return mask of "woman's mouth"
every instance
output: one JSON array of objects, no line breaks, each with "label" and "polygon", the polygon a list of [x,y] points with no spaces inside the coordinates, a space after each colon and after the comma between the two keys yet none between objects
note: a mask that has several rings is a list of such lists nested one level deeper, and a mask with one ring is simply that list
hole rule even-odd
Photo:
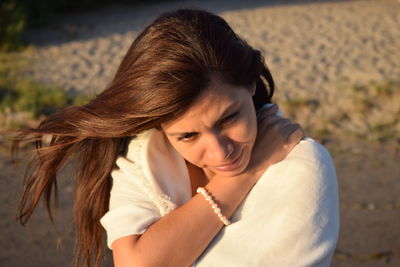
[{"label": "woman's mouth", "polygon": [[241,153],[235,160],[234,159],[231,163],[215,167],[217,169],[221,171],[231,171],[237,168],[241,164],[243,156],[243,149]]}]

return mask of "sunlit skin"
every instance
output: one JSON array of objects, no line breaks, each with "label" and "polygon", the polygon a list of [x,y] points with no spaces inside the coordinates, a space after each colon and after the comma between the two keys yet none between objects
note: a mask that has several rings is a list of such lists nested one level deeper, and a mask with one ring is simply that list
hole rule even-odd
[{"label": "sunlit skin", "polygon": [[201,96],[188,111],[178,118],[162,125],[163,131],[171,144],[177,151],[181,155],[189,162],[197,167],[202,168],[209,180],[216,174],[223,176],[234,176],[239,174],[245,170],[250,160],[252,149],[256,139],[257,131],[257,123],[256,114],[252,99],[252,93],[255,89],[255,86],[248,88],[240,86],[234,86],[227,83],[222,80],[217,76],[213,76],[208,87]]}]

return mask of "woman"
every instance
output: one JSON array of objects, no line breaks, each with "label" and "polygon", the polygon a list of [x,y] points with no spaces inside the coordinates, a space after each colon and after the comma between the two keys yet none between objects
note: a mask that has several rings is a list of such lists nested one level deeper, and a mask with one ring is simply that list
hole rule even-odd
[{"label": "woman", "polygon": [[[304,136],[299,126],[276,115],[277,107],[270,104],[274,89],[273,80],[259,52],[253,49],[237,36],[223,19],[208,12],[196,10],[178,10],[160,16],[136,38],[123,60],[110,86],[87,105],[69,108],[49,116],[38,128],[24,131],[20,139],[33,138],[39,147],[37,164],[28,180],[20,202],[18,217],[23,224],[29,219],[41,195],[49,202],[57,172],[71,156],[80,164],[76,175],[75,216],[78,238],[77,260],[84,257],[86,266],[91,265],[91,257],[95,255],[95,265],[99,265],[103,226],[107,231],[108,245],[113,251],[115,266],[207,266],[328,265],[336,243],[338,228],[336,178],[329,154],[312,140],[299,141]],[[41,147],[42,137],[52,135],[50,146]]]}]

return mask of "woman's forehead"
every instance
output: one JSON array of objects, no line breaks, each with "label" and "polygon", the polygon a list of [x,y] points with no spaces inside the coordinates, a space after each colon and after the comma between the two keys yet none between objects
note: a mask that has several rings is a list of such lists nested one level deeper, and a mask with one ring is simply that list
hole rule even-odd
[{"label": "woman's forehead", "polygon": [[185,112],[182,115],[175,119],[162,125],[162,128],[169,133],[194,131],[194,128],[201,128],[202,126],[211,127],[222,117],[229,115],[228,113],[233,111],[241,106],[244,102],[246,95],[250,94],[248,90],[244,87],[234,86],[225,83],[215,82],[211,84],[193,105]]}]

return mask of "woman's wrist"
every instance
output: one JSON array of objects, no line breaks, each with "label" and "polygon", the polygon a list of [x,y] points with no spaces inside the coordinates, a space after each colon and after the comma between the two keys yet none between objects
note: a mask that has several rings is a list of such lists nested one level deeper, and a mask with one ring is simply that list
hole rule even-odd
[{"label": "woman's wrist", "polygon": [[222,213],[221,210],[218,205],[214,200],[210,193],[203,187],[198,187],[196,191],[200,194],[203,195],[204,199],[209,203],[211,207],[214,211],[217,216],[223,224],[227,226],[228,224],[229,226],[230,222]]},{"label": "woman's wrist", "polygon": [[247,195],[256,182],[253,176],[248,173],[232,177],[227,177],[216,175],[206,186],[207,191],[213,196],[214,200],[220,208],[222,213],[229,219],[236,210],[239,205]]}]

